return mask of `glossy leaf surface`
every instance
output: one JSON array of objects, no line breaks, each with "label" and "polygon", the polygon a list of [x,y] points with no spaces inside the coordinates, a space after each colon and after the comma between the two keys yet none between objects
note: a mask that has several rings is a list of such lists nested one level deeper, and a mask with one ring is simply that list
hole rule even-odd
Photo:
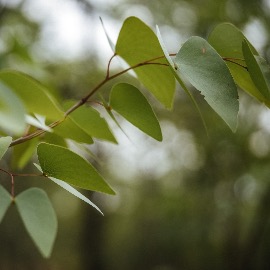
[{"label": "glossy leaf surface", "polygon": [[6,190],[5,188],[0,185],[0,223],[1,223],[5,215],[5,214],[12,202],[12,199],[10,195]]},{"label": "glossy leaf surface", "polygon": [[50,256],[55,239],[57,231],[57,220],[56,215],[49,199],[47,195],[43,190],[36,188],[31,188],[21,193],[15,198],[15,202],[20,215],[27,231],[38,248],[43,256],[47,258]]},{"label": "glossy leaf surface", "polygon": [[114,86],[111,92],[110,99],[110,106],[127,120],[135,126],[144,132],[148,135],[159,141],[163,140],[162,139],[162,135],[159,123],[150,105],[147,100],[143,95],[137,88],[132,85],[124,83],[121,83]]},{"label": "glossy leaf surface", "polygon": [[180,73],[184,74],[185,76],[195,88],[199,90],[205,97],[205,99],[208,103],[220,116],[234,132],[237,126],[237,119],[239,107],[237,89],[233,79],[228,68],[223,60],[208,42],[202,38],[198,37],[192,37],[186,41],[177,54],[175,60],[176,66]]},{"label": "glossy leaf surface", "polygon": [[149,27],[136,17],[129,17],[124,23],[119,35],[116,46],[116,53],[120,56],[131,66],[136,65],[152,59],[151,63],[157,63],[162,65],[149,64],[145,66],[138,67],[134,69],[139,79],[150,92],[167,108],[172,108],[175,89],[175,80],[170,68],[166,65],[167,63],[163,56],[164,55],[157,38],[153,31]]},{"label": "glossy leaf surface", "polygon": [[49,177],[53,177],[59,179],[68,183],[84,189],[102,192],[110,194],[115,194],[114,192],[104,180],[102,177],[90,163],[80,156],[66,148],[63,147],[45,143],[40,143],[37,149],[38,159],[43,172]]}]

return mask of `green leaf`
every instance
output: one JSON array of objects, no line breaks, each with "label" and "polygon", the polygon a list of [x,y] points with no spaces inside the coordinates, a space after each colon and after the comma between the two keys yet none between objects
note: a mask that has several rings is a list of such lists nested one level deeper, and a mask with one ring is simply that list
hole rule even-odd
[{"label": "green leaf", "polygon": [[175,59],[175,63],[180,73],[184,74],[191,84],[200,91],[205,97],[205,99],[208,103],[220,116],[234,132],[237,127],[237,119],[239,107],[237,89],[229,70],[224,61],[208,42],[202,38],[198,37],[192,37],[187,41],[186,41],[177,54]]},{"label": "green leaf", "polygon": [[55,239],[57,231],[57,218],[53,208],[49,199],[44,191],[40,189],[36,188],[31,188],[21,193],[15,198],[15,202],[20,215],[22,219],[26,229],[32,239],[40,251],[43,256],[47,258],[50,256]]},{"label": "green leaf", "polygon": [[[53,177],[48,177],[48,178],[61,187],[69,192],[73,195],[87,203],[93,207],[97,210],[103,215],[103,214],[99,208],[87,198],[74,188],[65,182],[60,180]],[[41,167],[37,164],[34,163],[38,170],[42,172],[42,171]]]},{"label": "green leaf", "polygon": [[10,144],[11,144],[12,140],[12,137],[9,136],[5,137],[1,137],[0,140],[0,161],[8,149]]},{"label": "green leaf", "polygon": [[[237,28],[233,25],[229,23],[222,23],[215,27],[208,37],[209,42],[222,57],[227,58],[236,63],[234,63],[227,61],[226,62],[234,79],[238,86],[255,98],[269,106],[270,106],[270,102],[265,99],[265,98],[257,88],[253,82],[248,71],[239,65],[245,65],[244,58],[242,50],[242,42],[246,39],[243,33]],[[258,54],[254,48],[250,46],[252,53],[256,55]]]},{"label": "green leaf", "polygon": [[0,73],[0,81],[9,87],[23,102],[28,112],[46,116],[46,119],[51,120],[59,120],[64,116],[64,112],[60,108],[47,89],[37,81],[27,75],[20,72],[9,70],[2,70]]},{"label": "green leaf", "polygon": [[12,202],[12,198],[8,192],[0,185],[0,223],[1,223],[3,219],[5,214]]},{"label": "green leaf", "polygon": [[22,135],[25,130],[26,126],[25,117],[25,113],[26,113],[23,105],[21,101],[12,91],[8,86],[4,84],[0,81],[0,127],[4,129],[6,131],[10,133],[12,133],[16,135]]},{"label": "green leaf", "polygon": [[54,133],[64,138],[72,139],[73,140],[82,143],[92,144],[94,142],[93,141],[92,137],[88,134],[77,124],[68,116],[69,117],[66,117],[64,121],[53,129]]},{"label": "green leaf", "polygon": [[100,20],[105,34],[108,42],[113,52],[115,52],[115,45],[111,39],[104,25],[102,18],[100,16]]},{"label": "green leaf", "polygon": [[131,123],[145,133],[150,136],[159,141],[162,141],[162,135],[159,123],[150,105],[147,100],[139,90],[135,87],[129,84],[121,83],[114,86],[111,92],[110,99],[110,107],[117,112],[125,118]]},{"label": "green leaf", "polygon": [[175,80],[173,75],[170,70],[166,65],[167,64],[166,59],[163,58],[164,55],[157,38],[153,31],[139,19],[135,17],[129,17],[124,23],[121,29],[116,46],[116,53],[120,56],[131,66],[153,59],[152,63],[157,63],[163,65],[148,65],[135,68],[134,70],[138,77],[138,78],[151,93],[167,108],[172,108],[175,90]]},{"label": "green leaf", "polygon": [[263,96],[268,100],[269,100],[270,96],[270,69],[266,61],[262,57],[253,54],[249,44],[245,39],[242,44],[243,52],[244,57],[251,77],[254,83]]},{"label": "green leaf", "polygon": [[104,180],[101,175],[97,172],[95,168],[83,158],[75,153],[66,148],[63,147],[45,143],[40,143],[37,149],[38,159],[43,172],[49,177],[53,177],[59,179],[68,183],[84,189],[102,192],[110,194],[115,194],[114,192]]},{"label": "green leaf", "polygon": [[[114,143],[118,143],[117,142],[108,125],[104,118],[101,117],[99,112],[95,110],[95,109],[91,107],[81,106],[71,113],[70,117],[76,124],[88,134],[93,137],[103,140],[109,141]],[[70,108],[74,103],[75,102],[69,101],[64,104],[64,108]]]}]

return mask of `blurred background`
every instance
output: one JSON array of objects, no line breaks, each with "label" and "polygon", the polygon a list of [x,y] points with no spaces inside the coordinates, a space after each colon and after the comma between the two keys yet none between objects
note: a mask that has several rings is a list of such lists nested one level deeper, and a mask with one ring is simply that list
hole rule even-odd
[{"label": "blurred background", "polygon": [[[105,213],[105,217],[100,216],[97,211],[50,183],[42,183],[39,178],[17,180],[16,193],[31,185],[43,187],[49,194],[57,213],[59,221],[59,231],[51,258],[47,260],[42,258],[24,229],[15,209],[11,208],[0,226],[0,269],[125,270],[149,270],[270,269],[270,183],[269,179],[270,161],[270,111],[240,90],[240,110],[238,131],[233,134],[196,91],[194,94],[201,108],[209,129],[209,137],[207,137],[197,111],[183,91],[178,86],[173,111],[167,111],[151,97],[149,97],[161,123],[164,139],[161,143],[148,138],[127,123],[119,119],[130,140],[118,129],[112,125],[118,141],[118,145],[97,141],[89,148],[98,158],[96,165],[106,179],[117,192],[116,196],[86,193]],[[192,35],[206,37],[216,24],[226,21],[231,22],[241,29],[264,57],[270,59],[270,0],[170,0],[166,1],[112,0],[0,0],[0,68],[12,68],[28,73],[43,82],[56,97],[79,98],[85,94],[103,78],[112,52],[104,34],[99,18],[103,19],[105,26],[113,41],[116,41],[118,33],[124,20],[129,16],[137,16],[154,29],[155,25],[159,25],[163,38],[170,52],[177,52],[183,42]],[[135,82],[133,77],[126,75],[118,79],[122,81]],[[122,64],[114,59],[113,70],[119,70]],[[5,175],[1,175],[1,184],[9,183]],[[112,85],[108,85],[101,90],[107,94]],[[30,163],[25,170],[29,172],[34,168]],[[6,159],[6,167],[11,160]]]}]

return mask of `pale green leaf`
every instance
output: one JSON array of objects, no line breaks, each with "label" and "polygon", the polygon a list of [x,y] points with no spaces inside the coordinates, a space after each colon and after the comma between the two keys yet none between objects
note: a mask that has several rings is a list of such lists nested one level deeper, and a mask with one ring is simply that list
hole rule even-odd
[{"label": "pale green leaf", "polygon": [[159,123],[156,116],[147,100],[139,90],[135,87],[129,84],[125,83],[121,83],[114,86],[111,92],[110,99],[110,107],[121,115],[127,120],[142,131],[148,135],[159,141],[163,140],[162,139],[162,135]]},{"label": "pale green leaf", "polygon": [[102,18],[100,16],[100,20],[105,34],[108,42],[113,52],[115,52],[115,45],[111,39],[104,25]]},{"label": "pale green leaf", "polygon": [[[270,107],[270,102],[265,98],[257,88],[253,82],[248,71],[244,68],[245,64],[244,58],[242,50],[242,42],[246,39],[243,33],[237,28],[233,25],[229,23],[223,23],[216,26],[210,34],[208,38],[208,41],[219,54],[230,61],[226,61],[226,62],[234,79],[238,86],[261,102],[263,102]],[[258,54],[254,48],[250,45],[253,54],[257,55]]]},{"label": "pale green leaf", "polygon": [[136,17],[129,17],[124,23],[121,29],[116,46],[116,53],[120,56],[131,66],[148,61],[152,59],[151,63],[163,64],[161,65],[156,65],[152,64],[135,68],[134,70],[139,79],[150,92],[167,108],[172,108],[175,90],[175,80],[170,68],[166,66],[167,62],[164,58],[164,55],[157,38],[153,31],[149,27]]},{"label": "pale green leaf", "polygon": [[[92,202],[86,197],[83,195],[77,190],[65,182],[60,180],[53,177],[48,177],[48,178],[61,187],[69,192],[73,195],[82,200],[93,207],[97,210],[103,215],[103,214],[99,208]],[[38,170],[43,173],[43,172],[40,166],[39,165],[34,163]]]},{"label": "pale green leaf", "polygon": [[49,177],[53,177],[59,179],[68,183],[84,189],[102,192],[110,194],[115,194],[114,192],[104,180],[102,177],[90,163],[80,156],[66,148],[63,147],[45,143],[40,143],[37,149],[38,159],[43,172]]},{"label": "pale green leaf", "polygon": [[266,60],[259,56],[253,54],[251,49],[250,46],[246,40],[244,40],[242,46],[243,50],[243,54],[248,68],[248,70],[253,81],[257,88],[266,99],[269,100],[270,96],[270,69],[266,61]]},{"label": "pale green leaf", "polygon": [[[91,107],[82,106],[73,111],[71,115],[70,113],[70,118],[82,129],[88,134],[93,137],[96,138],[103,140],[109,141],[115,143],[117,143],[115,138],[110,129],[107,123],[103,117],[101,117],[99,112],[93,108]],[[70,108],[74,103],[75,102],[69,101],[64,104],[64,108]]]},{"label": "pale green leaf", "polygon": [[36,188],[31,188],[21,193],[15,198],[15,202],[20,215],[22,219],[26,229],[32,239],[44,257],[48,258],[51,254],[57,231],[57,218],[53,208],[49,199],[47,195],[43,190]]},{"label": "pale green leaf", "polygon": [[0,161],[8,149],[10,144],[11,144],[12,140],[12,137],[9,136],[5,137],[1,137],[0,140]]},{"label": "pale green leaf", "polygon": [[12,202],[12,198],[10,194],[0,185],[0,223],[1,223],[3,219],[5,214]]},{"label": "pale green leaf", "polygon": [[25,130],[26,126],[25,117],[25,109],[22,102],[21,101],[13,92],[9,87],[0,80],[0,127],[4,129],[6,131],[13,134],[18,135],[22,135]]},{"label": "pale green leaf", "polygon": [[59,120],[64,116],[64,112],[60,108],[47,89],[37,81],[27,75],[17,71],[7,70],[2,70],[0,73],[0,81],[9,87],[23,102],[28,112],[46,116],[46,119],[51,120]]},{"label": "pale green leaf", "polygon": [[186,41],[177,54],[175,59],[175,63],[180,73],[184,74],[191,84],[201,92],[205,97],[205,99],[208,103],[228,125],[234,132],[237,127],[237,119],[239,108],[237,89],[229,70],[224,61],[208,42],[202,38],[198,37],[192,37]]}]

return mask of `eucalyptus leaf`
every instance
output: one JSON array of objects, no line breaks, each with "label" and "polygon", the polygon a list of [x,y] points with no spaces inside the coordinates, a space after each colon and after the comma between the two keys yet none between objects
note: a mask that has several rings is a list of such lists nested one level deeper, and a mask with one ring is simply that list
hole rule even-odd
[{"label": "eucalyptus leaf", "polygon": [[[73,195],[82,200],[93,207],[97,210],[103,215],[102,211],[92,202],[86,197],[83,195],[77,190],[65,182],[60,180],[53,177],[48,177],[49,179],[64,189],[69,192]],[[34,163],[34,164],[39,171],[43,173],[41,167],[37,164]]]},{"label": "eucalyptus leaf", "polygon": [[29,113],[33,113],[45,116],[49,120],[59,120],[64,116],[64,112],[62,111],[57,103],[46,88],[40,83],[31,77],[23,73],[17,71],[7,70],[0,70],[0,81],[9,87],[23,102],[28,112]]},{"label": "eucalyptus leaf", "polygon": [[250,75],[253,81],[257,88],[266,99],[269,100],[270,96],[270,69],[266,61],[266,60],[259,56],[253,54],[251,49],[250,46],[246,40],[244,40],[242,44],[243,53],[248,69]]},{"label": "eucalyptus leaf", "polygon": [[126,83],[122,83],[115,85],[112,89],[110,97],[110,107],[121,115],[127,120],[142,131],[148,135],[159,141],[162,141],[162,135],[160,126],[156,116],[151,106],[141,92],[137,88],[132,85]]},{"label": "eucalyptus leaf", "polygon": [[207,41],[200,37],[190,37],[183,45],[177,54],[175,60],[176,66],[180,73],[184,74],[185,76],[195,88],[199,90],[205,97],[205,99],[208,103],[228,125],[234,132],[237,127],[237,119],[239,108],[237,89],[233,79],[227,66],[223,60],[210,44]]},{"label": "eucalyptus leaf", "polygon": [[5,215],[5,214],[12,202],[12,198],[10,194],[7,192],[5,188],[3,188],[0,184],[0,223],[1,223]]},{"label": "eucalyptus leaf", "polygon": [[170,69],[167,65],[167,61],[163,57],[164,55],[157,38],[153,31],[149,27],[136,17],[128,17],[125,21],[121,29],[116,45],[116,54],[120,56],[131,66],[139,64],[152,59],[151,63],[145,66],[141,66],[134,69],[139,79],[150,92],[167,108],[172,108],[173,104],[175,89],[175,79]]},{"label": "eucalyptus leaf", "polygon": [[[208,42],[212,45],[219,54],[226,59],[227,59],[226,63],[229,68],[232,75],[235,81],[239,87],[257,99],[261,102],[265,103],[266,105],[270,106],[270,102],[264,97],[255,85],[252,80],[248,71],[244,68],[245,64],[242,48],[242,43],[246,38],[242,32],[238,28],[233,25],[229,23],[223,23],[216,26],[210,34],[208,38]],[[254,55],[258,55],[257,51],[253,46],[249,44],[251,50]]]},{"label": "eucalyptus leaf", "polygon": [[44,143],[40,143],[38,146],[37,151],[39,162],[43,172],[46,176],[55,178],[84,189],[107,193],[110,194],[115,194],[114,192],[104,180],[102,177],[90,163],[80,156],[68,149],[60,146]]},{"label": "eucalyptus leaf", "polygon": [[4,137],[1,137],[0,140],[0,161],[8,149],[10,144],[11,144],[12,140],[12,137],[8,136]]},{"label": "eucalyptus leaf", "polygon": [[23,104],[21,100],[13,93],[12,89],[5,84],[0,80],[0,128],[3,128],[5,132],[6,131],[13,134],[18,135],[22,135],[25,130],[26,126],[25,116],[26,112]]},{"label": "eucalyptus leaf", "polygon": [[38,188],[31,188],[19,194],[15,199],[15,203],[22,219],[26,229],[32,239],[44,257],[48,258],[51,254],[57,231],[57,218],[53,208],[49,199],[46,193],[42,190]]}]

